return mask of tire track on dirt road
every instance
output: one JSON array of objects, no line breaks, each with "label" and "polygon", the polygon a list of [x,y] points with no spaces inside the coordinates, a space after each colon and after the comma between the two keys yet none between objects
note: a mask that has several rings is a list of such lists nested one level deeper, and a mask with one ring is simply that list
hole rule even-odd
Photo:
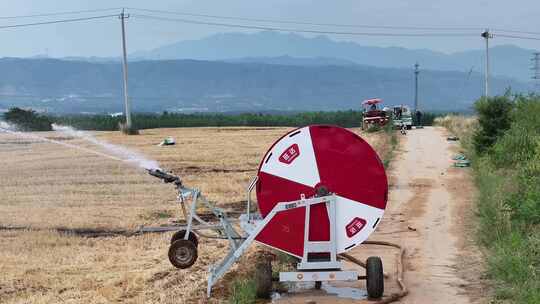
[{"label": "tire track on dirt road", "polygon": [[[404,216],[403,226],[411,227],[415,230],[400,234],[401,244],[407,247],[409,252],[404,280],[410,290],[409,296],[403,299],[400,303],[478,303],[483,297],[481,293],[481,255],[470,237],[474,233],[473,227],[465,224],[474,221],[473,214],[474,190],[468,169],[453,168],[451,158],[457,148],[456,143],[446,141],[446,132],[441,128],[427,128],[412,131],[403,142],[402,151],[396,160],[391,176],[399,187],[391,193],[391,210],[398,209]],[[473,262],[476,267],[472,267],[463,261]]]}]

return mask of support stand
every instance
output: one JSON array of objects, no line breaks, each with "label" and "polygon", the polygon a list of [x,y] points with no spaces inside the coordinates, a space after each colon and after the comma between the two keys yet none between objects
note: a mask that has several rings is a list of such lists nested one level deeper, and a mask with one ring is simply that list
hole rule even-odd
[{"label": "support stand", "polygon": [[[357,280],[359,274],[355,271],[341,271],[342,263],[337,260],[337,249],[335,225],[335,210],[336,198],[334,194],[307,199],[303,196],[300,200],[295,201],[278,203],[264,219],[260,220],[249,219],[247,215],[241,216],[240,221],[243,228],[249,232],[249,236],[236,248],[231,248],[228,255],[219,263],[210,267],[208,282],[207,295],[210,296],[212,287],[215,283],[242,255],[268,223],[279,213],[285,211],[297,208],[306,208],[303,258],[296,268],[304,272],[280,272],[280,281],[322,281],[345,280]],[[312,205],[320,204],[325,202],[327,209],[330,222],[330,239],[327,241],[309,241],[310,209]],[[310,253],[329,253],[329,259],[325,261],[310,259]]]}]

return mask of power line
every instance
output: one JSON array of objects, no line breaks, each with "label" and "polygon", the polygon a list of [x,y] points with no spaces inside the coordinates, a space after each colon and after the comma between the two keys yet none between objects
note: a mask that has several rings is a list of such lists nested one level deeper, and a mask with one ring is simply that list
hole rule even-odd
[{"label": "power line", "polygon": [[522,34],[536,35],[540,35],[540,32],[523,31],[519,30],[507,30],[498,28],[494,28],[491,30],[499,32],[513,33]]},{"label": "power line", "polygon": [[[128,7],[127,9],[138,11],[150,12],[163,14],[174,15],[188,16],[209,18],[231,20],[263,22],[304,25],[319,26],[344,27],[351,28],[362,28],[385,29],[409,30],[446,31],[446,30],[453,31],[474,31],[483,30],[485,27],[477,26],[461,27],[439,26],[407,26],[385,25],[346,24],[332,23],[322,23],[306,21],[297,21],[276,19],[258,18],[239,17],[218,15],[193,13],[173,11]],[[536,35],[540,35],[540,32],[535,32],[512,29],[492,28],[493,31],[512,33]]]},{"label": "power line", "polygon": [[0,26],[0,29],[4,29],[21,27],[25,27],[50,24],[62,23],[75,22],[89,20],[100,19],[112,17],[118,17],[118,13],[113,15],[106,15],[96,16],[77,18],[67,19],[48,21],[21,24],[5,25]]},{"label": "power line", "polygon": [[14,19],[25,18],[46,17],[51,16],[68,15],[75,14],[90,13],[107,11],[111,11],[115,10],[117,11],[122,9],[120,8],[106,8],[102,9],[98,9],[84,10],[72,11],[56,12],[52,13],[36,14],[27,15],[9,16],[0,16],[0,19]]},{"label": "power line", "polygon": [[496,33],[498,34],[493,34],[494,37],[500,37],[516,39],[534,40],[540,40],[540,37],[530,37],[514,35],[502,34],[500,34]]},{"label": "power line", "polygon": [[477,31],[482,29],[482,27],[431,27],[409,26],[378,25],[347,24],[327,23],[321,23],[302,21],[280,20],[274,19],[256,18],[238,17],[218,15],[203,14],[199,14],[183,12],[177,12],[160,10],[128,7],[127,9],[137,11],[175,15],[209,18],[231,20],[259,22],[279,23],[288,24],[319,26],[344,27],[351,28],[371,28],[376,29],[419,30],[473,30]]},{"label": "power line", "polygon": [[[10,98],[17,99],[42,99],[40,100],[48,99],[57,101],[62,99],[67,100],[79,99],[82,100],[105,100],[103,101],[112,100],[119,100],[123,98],[123,95],[111,96],[85,96],[81,95],[73,96],[53,96],[31,95],[19,94],[21,95],[13,94],[0,94],[0,99],[6,99]],[[129,96],[130,99],[145,100],[175,100],[183,97],[181,96],[172,97],[168,96]]]},{"label": "power line", "polygon": [[443,36],[462,37],[474,37],[477,35],[470,33],[407,33],[385,32],[349,32],[337,31],[315,30],[290,28],[286,28],[269,26],[264,26],[240,24],[236,24],[216,22],[209,22],[196,20],[175,18],[170,18],[157,16],[138,14],[132,14],[133,17],[137,17],[145,19],[149,19],[165,21],[177,22],[195,24],[216,26],[236,28],[266,30],[273,31],[296,32],[302,33],[325,34],[344,35],[367,36],[379,36],[402,37],[439,37]]},{"label": "power line", "polygon": [[[263,22],[317,26],[323,26],[353,28],[381,29],[404,30],[445,31],[469,31],[482,29],[482,27],[459,27],[437,26],[407,26],[385,25],[350,24],[330,23],[322,23],[306,21],[298,21],[275,19],[241,17],[229,16],[172,11],[141,8],[127,7],[128,10],[174,15],[188,16],[219,19],[258,22]],[[176,19],[180,22],[222,26],[270,30],[278,30],[304,32],[336,34],[361,35],[372,35],[372,33],[339,32],[322,30],[286,29],[282,29],[271,26],[228,24],[217,22],[208,22],[197,20]],[[26,18],[44,17],[109,11],[120,10],[123,8],[117,7],[109,8],[69,11],[38,14],[11,16],[0,16],[0,20]],[[101,17],[80,18],[76,18],[65,20],[59,20],[26,24],[0,26],[0,29],[4,28],[66,22],[94,19]],[[540,35],[540,32],[525,31],[510,29],[494,28],[493,31],[505,33],[510,33],[534,35]],[[441,34],[427,33],[411,34],[389,33],[380,33],[386,36],[437,36]],[[526,37],[503,34],[497,34],[501,37],[523,39],[538,40],[533,37]],[[172,18],[158,16],[138,15],[154,19],[166,19],[172,21]],[[468,34],[464,33],[445,35],[446,36],[463,36]]]},{"label": "power line", "polygon": [[[407,26],[385,25],[350,24],[330,23],[322,23],[306,21],[299,21],[275,19],[241,17],[183,12],[129,7],[124,8],[135,11],[149,12],[162,14],[188,16],[230,20],[248,21],[255,22],[263,22],[317,26],[328,26],[333,27],[356,28],[387,29],[400,30],[404,30],[445,31],[465,31],[480,30],[484,27],[460,27],[438,26]],[[10,16],[0,16],[0,20],[26,18],[30,18],[78,14],[109,11],[121,10],[121,7],[83,10],[56,12],[50,13]],[[235,27],[248,27],[257,29],[280,30],[270,26],[224,24],[217,22],[207,22],[196,20],[183,20],[182,22]],[[533,35],[540,35],[540,32],[527,31],[510,29],[493,28],[492,31],[507,33],[511,33]],[[0,26],[2,28],[36,25],[62,22],[79,21],[79,17],[75,19],[63,21],[54,21],[24,25]],[[498,34],[501,37],[523,39],[538,40],[533,37],[524,37],[512,35]],[[452,34],[449,36],[461,36],[467,34]],[[342,33],[352,35],[355,33],[346,32]],[[295,30],[302,32],[308,32],[308,30]],[[429,36],[424,33],[417,36]],[[312,31],[316,33],[327,31]],[[150,16],[153,18],[160,18],[157,16]],[[331,35],[334,32],[328,31]],[[437,36],[436,34],[428,34],[430,35]],[[169,19],[171,18],[162,17],[161,18]],[[95,19],[93,16],[89,19]],[[86,20],[81,17],[80,20]],[[405,36],[414,36],[406,34]],[[393,35],[384,35],[387,36],[395,36]]]}]

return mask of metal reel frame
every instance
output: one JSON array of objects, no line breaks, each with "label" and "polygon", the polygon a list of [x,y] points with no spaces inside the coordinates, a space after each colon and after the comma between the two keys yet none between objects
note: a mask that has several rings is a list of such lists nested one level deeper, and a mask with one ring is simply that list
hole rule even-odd
[{"label": "metal reel frame", "polygon": [[[303,195],[297,201],[283,202],[276,204],[269,214],[264,219],[257,213],[253,213],[251,209],[251,194],[259,178],[254,177],[249,185],[247,191],[246,213],[241,215],[238,221],[229,219],[224,211],[208,201],[198,189],[185,187],[180,183],[175,184],[178,192],[177,200],[181,206],[182,213],[187,224],[182,226],[148,227],[140,227],[139,232],[148,232],[185,231],[183,238],[174,240],[169,249],[169,255],[176,253],[171,250],[181,247],[192,250],[191,243],[195,249],[195,256],[197,252],[197,244],[193,241],[193,237],[209,237],[201,233],[195,233],[201,230],[211,230],[218,234],[218,238],[229,240],[229,252],[220,262],[210,266],[207,289],[207,296],[210,297],[212,288],[215,284],[245,252],[263,229],[278,213],[297,208],[306,208],[305,227],[309,227],[310,221],[310,210],[311,206],[324,203],[327,209],[330,223],[335,223],[336,211],[336,196],[332,193],[317,197],[307,198]],[[326,241],[309,241],[309,229],[305,229],[304,236],[304,247],[302,259],[297,265],[297,272],[280,272],[280,281],[285,282],[311,281],[318,282],[323,281],[354,280],[363,279],[356,271],[342,270],[342,264],[337,257],[337,249],[335,224],[330,224],[330,239]],[[211,211],[220,222],[215,223],[204,221],[197,213],[197,208],[201,204]],[[310,254],[319,252],[326,252],[330,253],[328,260],[310,260]],[[233,224],[238,222],[244,233],[239,233]],[[191,264],[186,263],[184,268],[190,267],[195,261]]]}]

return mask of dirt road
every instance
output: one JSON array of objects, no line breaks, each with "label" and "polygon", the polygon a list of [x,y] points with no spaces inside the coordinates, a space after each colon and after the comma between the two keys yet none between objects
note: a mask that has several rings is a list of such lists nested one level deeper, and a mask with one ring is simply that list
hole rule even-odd
[{"label": "dirt road", "polygon": [[[482,264],[481,256],[472,239],[474,222],[472,218],[474,190],[470,175],[467,168],[453,168],[451,158],[459,149],[458,144],[446,141],[445,129],[429,127],[424,129],[412,130],[402,138],[389,172],[390,187],[389,204],[381,224],[370,240],[389,241],[406,247],[405,281],[410,293],[399,303],[482,303],[485,291],[481,284]],[[276,302],[285,303],[305,303],[310,300],[319,303],[361,303],[365,301],[351,300],[329,294],[331,288],[333,293],[351,296],[351,287],[359,288],[359,282],[349,283],[323,284],[323,288],[329,292],[308,290],[285,296]],[[385,296],[400,290],[395,282],[397,250],[384,247],[364,245],[356,248],[349,253],[362,260],[374,254],[383,257],[385,271],[390,275],[385,281]],[[352,292],[362,298],[362,291]],[[364,283],[360,282],[360,288],[365,289]],[[352,264],[347,268],[356,268]]]}]

